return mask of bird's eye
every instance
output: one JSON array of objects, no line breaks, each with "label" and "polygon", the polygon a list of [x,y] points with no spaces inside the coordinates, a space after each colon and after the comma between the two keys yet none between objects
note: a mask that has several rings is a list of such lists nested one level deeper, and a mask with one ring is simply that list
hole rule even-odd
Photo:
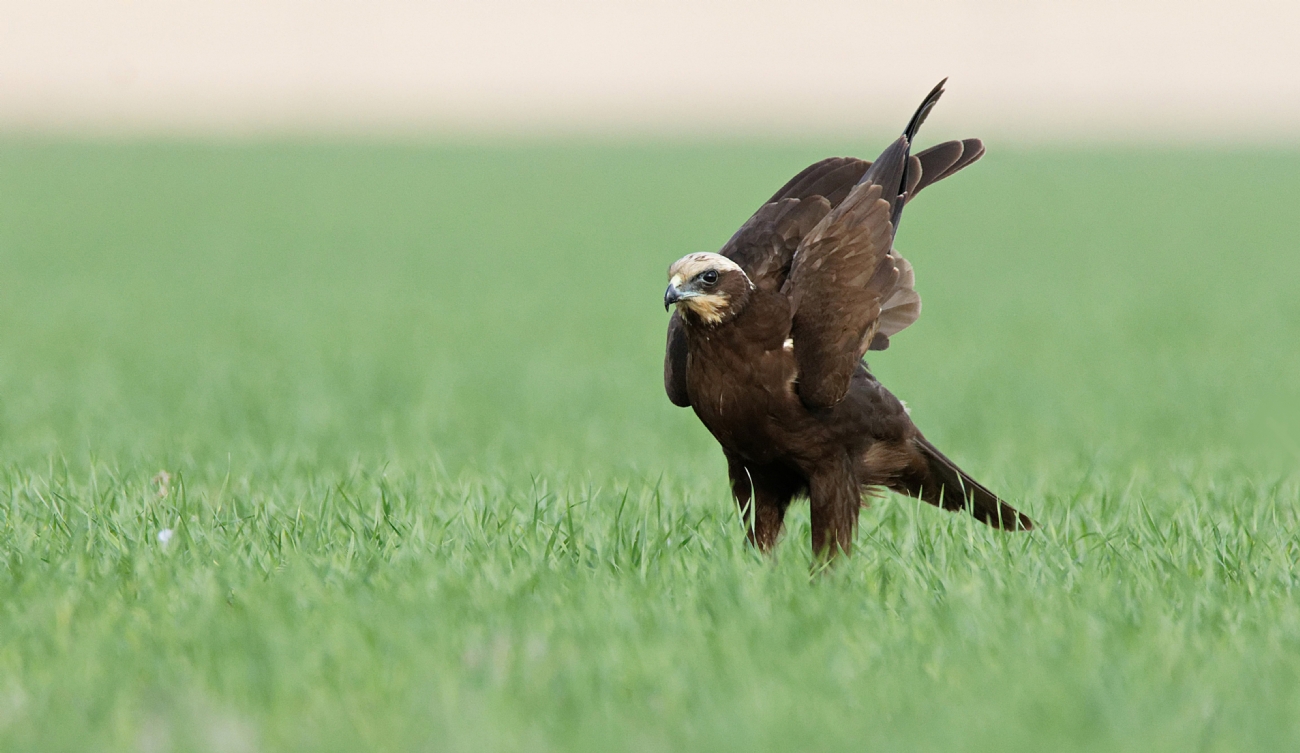
[{"label": "bird's eye", "polygon": [[711,286],[717,283],[719,276],[717,271],[713,270],[707,270],[700,275],[700,278],[705,285]]}]

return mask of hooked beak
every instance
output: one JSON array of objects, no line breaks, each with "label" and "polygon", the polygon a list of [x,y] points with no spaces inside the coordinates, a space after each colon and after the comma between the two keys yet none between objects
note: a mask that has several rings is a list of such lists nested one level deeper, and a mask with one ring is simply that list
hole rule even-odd
[{"label": "hooked beak", "polygon": [[667,311],[672,304],[692,298],[698,297],[702,294],[691,287],[689,282],[685,289],[679,288],[677,283],[674,282],[669,284],[664,297],[665,310]]},{"label": "hooked beak", "polygon": [[664,303],[665,311],[667,311],[671,305],[681,300],[685,297],[675,284],[670,284],[667,288],[664,297]]}]

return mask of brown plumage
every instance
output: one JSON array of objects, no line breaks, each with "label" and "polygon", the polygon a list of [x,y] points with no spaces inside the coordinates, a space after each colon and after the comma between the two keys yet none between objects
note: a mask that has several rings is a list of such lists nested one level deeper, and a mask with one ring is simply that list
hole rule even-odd
[{"label": "brown plumage", "polygon": [[980,140],[950,141],[913,155],[909,152],[917,130],[944,90],[942,81],[926,98],[903,132],[874,162],[833,157],[807,167],[773,195],[716,254],[690,254],[671,265],[664,306],[677,305],[669,324],[664,385],[673,404],[691,407],[722,446],[728,462],[732,491],[750,525],[749,540],[765,551],[776,542],[790,500],[804,493],[810,498],[813,548],[821,557],[850,550],[863,495],[875,487],[887,488],[950,510],[968,509],[977,519],[996,527],[1017,530],[1033,528],[1033,523],[965,473],[924,438],[901,403],[872,376],[862,358],[867,350],[887,348],[891,337],[916,320],[921,309],[911,265],[892,248],[903,207],[918,191],[976,161],[984,152]]}]

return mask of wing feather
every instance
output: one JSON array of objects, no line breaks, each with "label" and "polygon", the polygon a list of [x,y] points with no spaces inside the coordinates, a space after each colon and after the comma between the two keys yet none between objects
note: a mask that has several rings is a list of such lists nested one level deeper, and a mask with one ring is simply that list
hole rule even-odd
[{"label": "wing feather", "polygon": [[[813,163],[790,179],[737,231],[719,252],[738,263],[756,285],[775,291],[783,285],[793,255],[804,235],[832,209],[840,205],[872,166],[873,162],[850,157],[832,157]],[[920,190],[954,173],[982,156],[984,145],[977,139],[941,143],[920,152],[910,158],[906,175],[906,200],[910,201]],[[807,202],[815,200],[816,204],[807,207]]]},{"label": "wing feather", "polygon": [[756,287],[771,291],[778,291],[784,283],[792,260],[802,238],[831,211],[830,202],[817,195],[805,199],[789,198],[766,204],[757,211],[722,248],[720,253],[735,262],[744,270]]},{"label": "wing feather", "polygon": [[985,151],[982,142],[978,139],[968,139],[961,141],[949,141],[936,145],[916,154],[914,158],[920,160],[921,174],[914,188],[909,189],[908,194],[909,201],[922,189],[942,179],[950,176],[981,158]]},{"label": "wing feather", "polygon": [[791,302],[794,355],[798,370],[798,390],[801,400],[811,408],[828,408],[843,399],[863,354],[871,347],[886,348],[890,336],[913,322],[920,313],[920,300],[914,289],[914,273],[910,264],[892,252],[894,236],[907,198],[926,184],[927,164],[936,180],[962,163],[966,144],[956,141],[913,157],[909,152],[917,131],[944,91],[942,81],[925,98],[900,136],[879,155],[841,205],[837,206],[810,231],[796,251],[784,289]]},{"label": "wing feather", "polygon": [[[874,163],[851,157],[832,157],[813,163],[788,180],[727,242],[720,252],[738,263],[758,288],[774,291],[791,289],[788,280],[801,246],[813,257],[834,238],[850,236],[840,228],[826,232],[816,244],[803,242],[850,198]],[[865,204],[840,215],[840,221],[869,220],[878,224],[872,232],[852,235],[863,248],[847,249],[842,255],[822,252],[825,258],[815,263],[817,270],[801,273],[810,280],[809,292],[815,300],[824,292],[810,282],[825,270],[848,264],[861,267],[851,280],[864,289],[851,292],[856,315],[869,318],[873,323],[844,329],[840,354],[857,353],[854,364],[866,348],[881,350],[888,347],[890,337],[916,321],[921,311],[921,300],[914,288],[915,277],[911,264],[890,247],[896,224],[889,221],[901,206],[886,214],[884,226],[879,226],[875,207]],[[921,190],[981,158],[985,148],[979,139],[943,142],[909,157],[902,173],[904,202],[909,202]],[[686,382],[687,343],[680,316],[675,313],[669,323],[665,362],[665,388],[674,405],[689,406]],[[923,104],[904,132],[909,142],[943,88],[940,83]],[[827,322],[818,323],[808,307],[804,309],[802,323],[807,332],[833,329]],[[805,359],[810,364],[830,357],[828,353],[814,354],[805,346]],[[836,383],[843,368],[838,366],[828,378]],[[824,293],[843,283],[832,279]],[[871,265],[883,243],[884,254]],[[881,195],[881,199],[892,205],[895,199]]]},{"label": "wing feather", "polygon": [[835,157],[822,160],[811,165],[792,178],[767,201],[769,203],[788,198],[806,199],[815,196],[824,196],[834,207],[842,202],[851,190],[860,180],[870,166],[871,162],[849,157]]},{"label": "wing feather", "polygon": [[895,258],[889,254],[893,236],[890,202],[882,198],[882,185],[864,182],[856,187],[846,201],[829,214],[805,238],[796,255],[786,286],[794,314],[792,328],[794,354],[799,372],[798,391],[803,402],[811,407],[829,407],[843,398],[858,363],[879,330],[882,305],[893,292],[901,274]]},{"label": "wing feather", "polygon": [[890,252],[899,271],[899,277],[892,292],[882,303],[878,329],[869,346],[868,350],[885,350],[889,344],[889,338],[912,324],[919,318],[922,307],[921,297],[915,290],[915,275],[912,265],[894,249]]}]

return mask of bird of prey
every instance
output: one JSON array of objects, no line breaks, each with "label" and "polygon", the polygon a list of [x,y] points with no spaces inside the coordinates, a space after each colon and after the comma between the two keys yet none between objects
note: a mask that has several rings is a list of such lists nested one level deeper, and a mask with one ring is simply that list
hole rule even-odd
[{"label": "bird of prey", "polygon": [[921,306],[912,266],[892,246],[904,206],[921,190],[976,161],[985,151],[979,139],[949,141],[911,155],[916,132],[943,92],[944,80],[928,94],[901,134],[873,163],[853,158],[828,158],[799,172],[752,215],[718,253],[692,253],[671,264],[664,305],[677,307],[669,323],[664,375],[666,392],[674,404],[692,409],[725,450],[732,491],[746,521],[750,543],[767,552],[777,541],[791,499],[804,495],[810,499],[812,550],[823,559],[850,552],[863,496],[881,487],[951,510],[967,509],[983,523],[1009,530],[1030,530],[1034,523],[969,476],[928,441],[910,419],[906,406],[877,381],[862,359],[867,350],[885,350],[891,338],[918,318]]}]

